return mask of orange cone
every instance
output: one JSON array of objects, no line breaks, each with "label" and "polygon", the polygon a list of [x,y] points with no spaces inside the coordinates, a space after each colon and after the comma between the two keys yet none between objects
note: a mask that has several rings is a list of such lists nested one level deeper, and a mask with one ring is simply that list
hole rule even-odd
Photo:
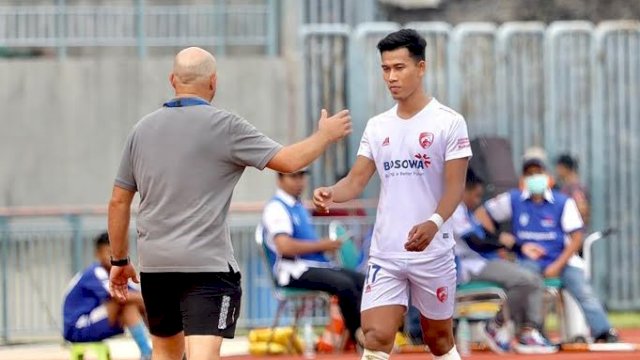
[{"label": "orange cone", "polygon": [[[344,322],[338,304],[338,300],[336,296],[333,296],[330,301],[330,320],[325,329],[318,343],[318,351],[324,353],[329,353],[338,350],[342,350],[343,340],[346,333]],[[338,349],[334,348],[338,345]]]}]

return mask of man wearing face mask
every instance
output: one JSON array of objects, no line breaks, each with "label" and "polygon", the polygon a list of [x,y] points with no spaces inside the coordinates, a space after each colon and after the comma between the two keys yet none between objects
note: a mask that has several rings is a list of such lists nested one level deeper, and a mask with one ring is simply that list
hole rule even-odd
[{"label": "man wearing face mask", "polygon": [[550,178],[545,172],[544,162],[537,158],[526,159],[523,165],[523,190],[515,189],[497,196],[489,200],[475,212],[476,218],[488,232],[495,232],[496,224],[510,220],[517,244],[522,246],[517,247],[518,262],[525,267],[548,278],[560,277],[564,287],[580,304],[595,340],[602,342],[616,342],[618,338],[616,331],[611,327],[604,309],[587,282],[582,268],[578,266],[580,259],[575,255],[582,245],[584,224],[574,200],[559,192],[550,189]]}]

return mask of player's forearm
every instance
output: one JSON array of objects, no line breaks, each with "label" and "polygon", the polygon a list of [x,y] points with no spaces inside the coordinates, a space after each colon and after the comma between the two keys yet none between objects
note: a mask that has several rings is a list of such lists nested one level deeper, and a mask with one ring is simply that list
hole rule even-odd
[{"label": "player's forearm", "polygon": [[332,186],[333,202],[337,203],[341,203],[352,200],[358,197],[363,191],[366,184],[361,184],[356,181],[353,181],[347,177],[342,179]]},{"label": "player's forearm", "polygon": [[578,252],[582,245],[582,235],[581,231],[574,231],[570,236],[570,240],[565,247],[563,251],[555,262],[558,262],[559,264],[566,265],[572,256]]},{"label": "player's forearm", "polygon": [[269,168],[284,173],[292,173],[300,170],[307,166],[323,154],[331,142],[330,138],[318,130],[312,135],[301,141],[283,148],[273,158],[268,165]]},{"label": "player's forearm", "polygon": [[[444,193],[438,204],[435,213],[439,214],[445,222],[450,216],[451,216],[462,200],[465,184],[466,174],[468,163],[468,158],[461,158],[448,161],[445,163],[444,174]],[[432,215],[431,213],[426,216]]]},{"label": "player's forearm", "polygon": [[117,199],[112,199],[109,204],[108,215],[108,230],[111,250],[113,258],[118,259],[123,259],[127,257],[129,248],[128,239],[128,233],[130,217],[130,204]]},{"label": "player's forearm", "polygon": [[483,206],[480,206],[474,213],[474,215],[483,228],[489,233],[495,234],[497,229],[496,229],[495,225],[488,212]]},{"label": "player's forearm", "polygon": [[279,253],[283,256],[296,256],[319,252],[324,251],[324,249],[321,242],[317,241],[317,242],[302,241],[298,240],[289,237],[286,239],[276,239],[276,246]]},{"label": "player's forearm", "polygon": [[445,192],[438,205],[435,212],[438,214],[446,221],[453,213],[462,200],[463,193],[464,189],[464,184],[446,184]]}]

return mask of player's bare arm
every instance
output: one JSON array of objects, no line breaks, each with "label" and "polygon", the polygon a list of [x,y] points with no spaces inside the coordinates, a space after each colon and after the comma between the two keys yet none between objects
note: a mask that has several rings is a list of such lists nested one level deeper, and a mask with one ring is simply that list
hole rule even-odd
[{"label": "player's bare arm", "polygon": [[343,110],[328,118],[327,110],[322,109],[318,129],[315,133],[300,142],[284,147],[267,163],[267,167],[273,170],[283,173],[290,173],[298,171],[307,166],[316,159],[326,150],[328,146],[350,134],[352,130],[351,117],[348,110]]},{"label": "player's bare arm", "polygon": [[324,239],[317,241],[309,242],[311,241],[301,241],[291,237],[291,236],[285,234],[275,235],[274,242],[278,252],[279,253],[284,256],[297,256],[312,253],[328,251],[335,251],[339,249],[341,245],[341,241],[335,241],[328,239]]},{"label": "player's bare arm", "polygon": [[313,201],[317,210],[328,213],[331,203],[342,203],[354,199],[360,195],[372,177],[376,170],[375,162],[367,157],[359,155],[347,176],[339,181],[334,185],[330,187],[321,187],[314,190]]},{"label": "player's bare arm", "polygon": [[497,230],[493,221],[491,217],[488,212],[484,206],[480,206],[474,213],[474,215],[478,221],[486,231],[490,233],[495,234]]},{"label": "player's bare arm", "polygon": [[544,271],[544,276],[548,278],[561,276],[560,275],[562,271],[572,256],[577,253],[582,246],[583,239],[583,235],[582,231],[578,230],[571,233],[569,237],[570,237],[570,241],[566,245],[563,251],[557,259],[552,263],[547,266]]},{"label": "player's bare arm", "polygon": [[[465,180],[469,157],[447,161],[445,164],[444,170],[445,186],[444,193],[438,204],[435,213],[439,215],[444,222],[452,215],[456,208],[461,203],[465,185]],[[430,219],[425,222],[415,226],[410,230],[405,248],[408,251],[423,251],[430,243],[442,224],[437,224],[434,220]]]},{"label": "player's bare arm", "polygon": [[[118,186],[114,186],[108,209],[108,229],[112,258],[118,260],[127,258],[129,246],[128,232],[130,219],[130,211],[131,205],[135,192],[122,188]],[[122,302],[127,301],[128,289],[128,280],[131,279],[137,283],[138,279],[133,265],[129,263],[128,265],[122,266],[112,266],[110,273],[110,288],[111,296]]]}]

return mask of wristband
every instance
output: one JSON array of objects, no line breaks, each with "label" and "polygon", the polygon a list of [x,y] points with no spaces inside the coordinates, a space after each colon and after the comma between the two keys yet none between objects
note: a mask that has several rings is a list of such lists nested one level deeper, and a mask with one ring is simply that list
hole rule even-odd
[{"label": "wristband", "polygon": [[111,258],[110,260],[110,264],[113,266],[125,266],[129,264],[130,262],[130,261],[129,257],[127,257],[123,259],[116,259],[118,260]]},{"label": "wristband", "polygon": [[441,215],[437,214],[439,213],[435,213],[427,220],[433,222],[437,227],[439,230],[442,225],[443,225],[444,221],[444,220]]}]

